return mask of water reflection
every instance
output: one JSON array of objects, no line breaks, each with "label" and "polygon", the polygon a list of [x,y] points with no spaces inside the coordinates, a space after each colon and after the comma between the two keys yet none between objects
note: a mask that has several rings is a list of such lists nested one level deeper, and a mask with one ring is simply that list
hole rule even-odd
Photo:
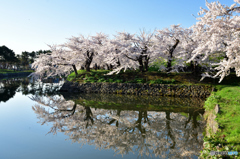
[{"label": "water reflection", "polygon": [[[22,78],[12,78],[8,79],[4,79],[0,80],[0,102],[5,102],[12,98],[15,94],[17,90],[21,85],[26,83],[26,79]],[[28,86],[28,83],[27,84]]]},{"label": "water reflection", "polygon": [[104,95],[90,94],[86,95],[82,94],[77,96],[55,95],[48,96],[34,95],[30,98],[39,104],[32,106],[33,110],[37,115],[41,124],[52,123],[49,133],[56,134],[62,132],[69,137],[72,142],[77,142],[81,144],[95,145],[99,149],[113,149],[118,154],[124,155],[132,152],[136,153],[140,156],[155,156],[163,158],[181,158],[187,156],[193,158],[198,155],[202,148],[203,142],[203,138],[202,134],[204,126],[202,118],[203,110],[201,107],[203,101],[194,99],[173,98],[161,97],[163,98],[151,97],[145,98],[138,96],[130,96],[124,95],[120,96],[114,95]]},{"label": "water reflection", "polygon": [[56,93],[60,88],[63,83],[63,82],[58,80],[48,81],[35,81],[29,78],[23,77],[19,77],[15,78],[12,78],[0,79],[0,102],[6,102],[10,99],[13,98],[17,91],[18,92],[22,92],[22,94],[26,95],[30,94],[37,95],[41,95],[48,94],[48,95],[52,94],[56,94]]}]

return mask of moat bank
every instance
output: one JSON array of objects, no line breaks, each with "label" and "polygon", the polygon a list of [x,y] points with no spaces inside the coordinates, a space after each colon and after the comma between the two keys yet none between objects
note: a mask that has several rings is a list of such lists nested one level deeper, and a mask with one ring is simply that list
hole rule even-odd
[{"label": "moat bank", "polygon": [[211,93],[212,89],[212,86],[206,85],[189,85],[167,84],[162,84],[130,83],[84,83],[72,82],[66,81],[60,90],[62,92],[94,93],[113,94],[122,94],[143,95],[165,96],[187,97],[191,97],[204,98],[208,97]]},{"label": "moat bank", "polygon": [[[240,126],[239,128],[240,122],[240,86],[226,86],[222,85],[217,87],[218,92],[212,92],[210,96],[206,100],[204,105],[205,111],[204,117],[207,122],[206,133],[204,139],[204,150],[203,148],[200,158],[211,158],[210,151],[217,151],[221,152],[222,151],[233,152],[234,154],[238,154],[237,156],[233,155],[227,156],[230,158],[240,158]],[[218,155],[218,156],[214,156],[218,158],[224,156]]]}]

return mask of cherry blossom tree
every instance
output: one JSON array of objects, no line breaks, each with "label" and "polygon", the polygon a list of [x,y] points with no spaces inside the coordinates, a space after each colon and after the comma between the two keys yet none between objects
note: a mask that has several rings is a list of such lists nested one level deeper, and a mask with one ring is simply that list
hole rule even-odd
[{"label": "cherry blossom tree", "polygon": [[[188,62],[196,60],[200,63],[205,63],[209,56],[222,56],[222,52],[225,54],[225,58],[217,63],[211,63],[212,66],[218,66],[214,69],[219,71],[214,75],[208,73],[202,74],[203,78],[202,79],[206,77],[210,77],[215,78],[220,77],[219,84],[223,79],[224,77],[230,74],[230,69],[234,68],[237,76],[240,76],[240,49],[239,45],[240,41],[240,16],[239,18],[240,6],[239,8],[240,0],[233,0],[236,2],[230,6],[222,5],[219,1],[210,3],[206,2],[207,9],[201,8],[199,13],[199,17],[197,18],[198,22],[192,27],[194,34],[194,40],[198,40],[199,42],[198,46],[194,49],[192,58]],[[200,59],[196,59],[197,55],[201,57]]]},{"label": "cherry blossom tree", "polygon": [[[139,64],[139,69],[141,72],[145,72],[148,71],[149,63],[149,62],[153,62],[149,60],[156,55],[156,47],[154,39],[154,32],[150,33],[146,33],[146,32],[147,31],[144,30],[140,31],[140,35],[139,36],[138,34],[134,40],[134,48],[133,48],[136,55],[138,55],[135,60],[137,60]],[[127,55],[126,56],[127,58],[131,58]]]},{"label": "cherry blossom tree", "polygon": [[125,70],[129,68],[134,69],[138,69],[142,72],[148,71],[149,63],[153,62],[153,58],[156,53],[155,51],[154,32],[150,33],[146,33],[146,31],[142,30],[139,35],[132,34],[125,32],[118,32],[118,34],[114,37],[116,38],[109,42],[114,47],[110,48],[113,49],[108,59],[111,63],[113,62],[117,64],[117,68],[115,69],[111,72],[108,74],[112,74],[116,72],[118,73],[123,69]]},{"label": "cherry blossom tree", "polygon": [[[185,30],[184,39],[182,42],[182,44],[183,52],[179,54],[182,54],[183,53],[182,57],[186,64],[186,60],[187,62],[192,57],[194,49],[197,47],[198,43],[198,41],[193,39],[193,30],[190,28],[189,28]],[[190,68],[193,74],[197,75],[199,73],[199,69],[197,61],[195,59],[191,61],[190,62]]]},{"label": "cherry blossom tree", "polygon": [[90,71],[90,67],[93,61],[95,63],[101,64],[102,62],[101,56],[98,56],[98,50],[101,50],[101,48],[107,37],[106,35],[101,33],[97,33],[96,36],[93,36],[86,38],[82,35],[78,37],[73,37],[68,39],[68,42],[64,43],[66,44],[49,46],[51,49],[51,53],[47,54],[43,54],[39,55],[32,65],[32,68],[36,69],[35,70],[35,72],[29,75],[35,78],[61,76],[59,77],[69,75],[73,70],[77,76],[78,72],[77,74],[77,68],[79,68],[84,65],[87,71]]},{"label": "cherry blossom tree", "polygon": [[[168,72],[172,71],[176,71],[179,66],[183,66],[184,59],[186,55],[189,51],[187,50],[188,48],[186,44],[186,37],[189,37],[190,32],[189,29],[185,29],[183,28],[179,25],[173,25],[169,27],[171,28],[166,28],[162,30],[157,30],[156,38],[157,40],[159,53],[162,58],[167,59],[167,66],[165,70]],[[172,61],[175,60],[178,64],[175,69],[172,66]],[[183,48],[183,47],[185,43],[185,48]]]},{"label": "cherry blossom tree", "polygon": [[108,44],[106,52],[108,52],[107,56],[105,60],[106,63],[115,65],[117,66],[114,70],[107,74],[110,75],[114,73],[119,73],[122,69],[126,70],[129,68],[135,69],[135,71],[138,67],[138,62],[129,58],[126,57],[126,54],[129,54],[133,52],[133,46],[134,34],[132,34],[125,32],[118,32],[117,35],[114,36],[114,39],[110,40]]},{"label": "cherry blossom tree", "polygon": [[[182,65],[188,47],[183,48],[184,37],[189,37],[189,30],[181,28],[179,25],[173,25],[171,29],[159,30],[157,36],[155,36],[155,32],[148,33],[144,30],[140,31],[140,34],[132,34],[125,32],[118,32],[113,39],[108,39],[106,34],[98,33],[94,36],[85,38],[82,34],[78,37],[72,37],[64,44],[51,46],[51,54],[40,55],[33,64],[32,67],[35,68],[35,72],[30,75],[36,78],[69,75],[73,70],[77,76],[77,68],[85,67],[87,71],[90,71],[90,66],[96,65],[101,66],[105,65],[110,69],[114,67],[115,69],[107,74],[119,73],[123,69],[138,69],[142,72],[148,71],[149,65],[153,63],[158,57],[162,57],[168,59],[168,71],[172,70],[171,65],[173,58],[173,51],[177,52],[175,56],[175,60],[178,61],[178,66]],[[190,44],[186,45],[190,47]],[[185,51],[180,51],[185,49]]]},{"label": "cherry blossom tree", "polygon": [[48,78],[46,77],[62,76],[70,74],[73,69],[76,73],[76,66],[80,61],[81,63],[82,59],[78,59],[74,58],[74,54],[69,53],[68,50],[66,50],[62,47],[56,45],[50,46],[49,44],[49,46],[51,49],[51,53],[47,54],[42,54],[37,57],[31,67],[35,69],[35,72],[32,73],[28,76],[30,76],[37,79],[45,77]]},{"label": "cherry blossom tree", "polygon": [[101,55],[99,56],[102,58],[102,62],[106,65],[108,70],[112,70],[114,66],[115,67],[120,67],[121,65],[121,61],[120,63],[121,58],[120,56],[121,50],[128,46],[129,44],[126,43],[125,45],[123,44],[122,46],[121,42],[120,33],[117,34],[119,35],[114,35],[116,36],[112,39],[107,40],[105,44],[102,48],[100,52]]},{"label": "cherry blossom tree", "polygon": [[[177,67],[185,67],[186,70],[189,71],[189,67],[187,64],[189,63],[189,59],[191,59],[193,55],[193,51],[195,50],[198,45],[198,39],[193,39],[194,33],[191,27],[189,28],[181,28],[183,29],[182,34],[181,34],[179,39],[181,39],[181,40],[178,45],[178,48],[180,47],[182,49],[178,49],[178,51],[179,52],[175,51],[174,56],[175,54],[175,63],[176,63],[173,69],[175,69],[176,71],[180,68]],[[191,61],[190,62],[190,70],[193,74],[198,75],[200,71],[200,67],[198,62],[199,61],[195,60],[200,58],[200,56],[197,56],[196,58]],[[182,71],[184,71],[183,68]]]},{"label": "cherry blossom tree", "polygon": [[93,36],[86,38],[82,35],[81,35],[78,37],[74,37],[70,38],[68,42],[63,45],[68,48],[70,51],[72,53],[76,55],[75,58],[81,59],[85,62],[80,64],[85,65],[86,71],[90,71],[90,67],[92,63],[96,63],[100,65],[102,62],[100,56],[98,56],[99,52],[107,39],[107,35],[106,35],[102,33],[97,33],[96,36]]}]

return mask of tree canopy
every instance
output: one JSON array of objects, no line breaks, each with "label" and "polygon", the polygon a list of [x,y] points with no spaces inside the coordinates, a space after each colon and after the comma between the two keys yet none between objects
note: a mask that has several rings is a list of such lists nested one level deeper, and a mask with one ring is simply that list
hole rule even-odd
[{"label": "tree canopy", "polygon": [[12,51],[14,50],[12,50],[7,47],[3,45],[4,46],[0,46],[0,61],[3,62],[7,61],[8,62],[17,62],[18,61],[16,57],[15,58],[15,53]]}]

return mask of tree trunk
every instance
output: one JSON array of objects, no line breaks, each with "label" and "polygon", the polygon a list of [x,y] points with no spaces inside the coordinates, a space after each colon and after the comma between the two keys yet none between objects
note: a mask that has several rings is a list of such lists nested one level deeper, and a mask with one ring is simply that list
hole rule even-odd
[{"label": "tree trunk", "polygon": [[171,71],[172,69],[172,64],[171,64],[173,57],[173,53],[177,46],[179,42],[179,41],[177,38],[176,41],[174,45],[173,45],[169,51],[169,55],[167,65],[167,72]]},{"label": "tree trunk", "polygon": [[92,61],[94,53],[92,51],[91,54],[88,50],[87,52],[87,58],[85,62],[85,67],[87,72],[90,72],[90,65]]},{"label": "tree trunk", "polygon": [[148,61],[149,59],[147,55],[146,56],[147,52],[147,48],[148,49],[145,45],[145,47],[142,51],[142,55],[140,57],[142,61],[142,72],[144,72],[148,71]]},{"label": "tree trunk", "polygon": [[75,64],[72,64],[73,70],[74,68],[75,76],[77,76],[78,75],[77,70]]},{"label": "tree trunk", "polygon": [[106,64],[107,68],[107,70],[110,70],[110,68],[108,64]]},{"label": "tree trunk", "polygon": [[113,66],[114,65],[110,64],[110,70],[113,70]]},{"label": "tree trunk", "polygon": [[87,72],[90,72],[90,62],[86,62],[85,67]]},{"label": "tree trunk", "polygon": [[149,57],[145,56],[144,57],[144,71],[147,72],[149,67],[148,65],[149,61]]},{"label": "tree trunk", "polygon": [[96,71],[98,67],[96,63],[94,64],[94,68]]},{"label": "tree trunk", "polygon": [[143,57],[144,56],[140,55],[137,61],[139,62],[139,68],[140,72],[144,72],[143,61],[142,62]]},{"label": "tree trunk", "polygon": [[119,58],[118,57],[117,66],[117,67],[121,66]]},{"label": "tree trunk", "polygon": [[107,70],[113,70],[113,65],[111,64],[107,65],[109,64],[106,64],[107,68]]},{"label": "tree trunk", "polygon": [[194,65],[192,60],[190,63],[190,70],[193,74],[194,70]]},{"label": "tree trunk", "polygon": [[197,61],[193,61],[195,62],[191,61],[191,66],[192,74],[196,75],[199,74],[199,67]]}]

